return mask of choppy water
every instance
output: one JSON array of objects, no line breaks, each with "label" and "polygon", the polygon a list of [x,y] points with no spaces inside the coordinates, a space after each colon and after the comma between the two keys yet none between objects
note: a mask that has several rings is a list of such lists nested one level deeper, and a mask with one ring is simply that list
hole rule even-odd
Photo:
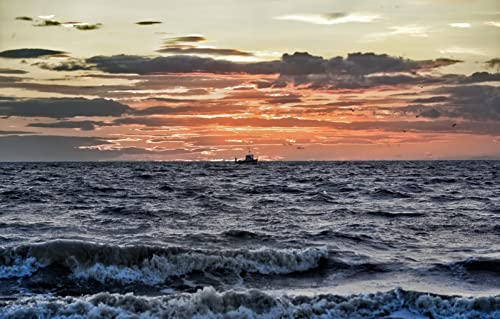
[{"label": "choppy water", "polygon": [[429,162],[272,162],[249,166],[238,166],[232,163],[0,163],[0,318],[109,318],[192,318],[408,318],[500,318],[500,161]]}]

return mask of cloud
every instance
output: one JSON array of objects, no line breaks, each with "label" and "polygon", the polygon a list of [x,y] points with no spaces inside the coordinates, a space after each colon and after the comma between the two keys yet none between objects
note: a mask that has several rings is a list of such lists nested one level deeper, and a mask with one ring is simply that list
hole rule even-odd
[{"label": "cloud", "polygon": [[374,41],[383,40],[390,37],[397,36],[407,36],[421,38],[425,38],[429,37],[429,32],[430,28],[426,26],[422,26],[413,24],[413,25],[396,26],[392,26],[387,29],[391,30],[386,32],[373,33],[366,35],[365,39],[369,41]]},{"label": "cloud", "polygon": [[102,27],[102,24],[100,23],[90,24],[92,23],[64,23],[63,26],[69,26],[74,28],[78,30],[85,31],[94,30],[98,29]]},{"label": "cloud", "polygon": [[421,105],[411,105],[400,108],[394,109],[407,114],[415,114],[420,116],[434,119],[442,117],[478,121],[484,124],[491,122],[495,122],[500,129],[500,87],[481,85],[460,85],[456,86],[439,88],[432,91],[433,93],[446,94],[447,98],[440,104],[433,104],[432,107]]},{"label": "cloud", "polygon": [[474,48],[454,47],[449,47],[451,48],[442,49],[438,51],[442,54],[456,54],[473,55],[477,55],[482,56],[487,55],[479,49]]},{"label": "cloud", "polygon": [[181,148],[171,149],[161,148],[145,149],[137,147],[123,147],[118,144],[112,139],[96,137],[52,136],[30,135],[26,136],[10,135],[5,136],[0,136],[0,161],[88,161],[107,160],[120,158],[137,155],[145,156],[173,156],[183,154],[198,154],[204,151],[211,151],[211,148]]},{"label": "cloud", "polygon": [[0,101],[0,116],[38,117],[65,118],[79,116],[119,116],[132,110],[127,106],[111,100],[101,99],[69,98],[47,98],[43,99],[34,99],[10,101]]},{"label": "cloud", "polygon": [[471,24],[469,23],[461,22],[457,22],[455,23],[450,23],[449,26],[456,28],[470,28],[471,26]]},{"label": "cloud", "polygon": [[0,149],[3,149],[0,153],[0,161],[42,161],[93,160],[99,160],[112,157],[117,154],[111,154],[97,150],[85,149],[81,149],[82,146],[92,146],[106,144],[112,144],[100,138],[92,137],[47,136],[32,135],[26,136],[15,136],[4,136],[0,137]]},{"label": "cloud", "polygon": [[460,80],[459,82],[462,83],[470,83],[489,82],[493,82],[500,81],[500,73],[492,74],[494,73],[482,72],[476,72],[471,75]]},{"label": "cloud", "polygon": [[500,58],[494,58],[484,62],[490,68],[495,68],[500,69]]},{"label": "cloud", "polygon": [[[459,133],[486,134],[500,134],[500,126],[497,121],[472,120],[461,122],[459,127],[455,128],[450,125],[454,122],[449,120],[429,121],[410,121],[406,120],[400,121],[357,121],[348,123],[344,122],[335,122],[327,120],[316,120],[291,117],[273,119],[263,118],[240,118],[222,117],[202,118],[198,117],[190,118],[180,118],[140,117],[128,117],[114,120],[112,124],[121,125],[139,125],[149,127],[196,127],[217,126],[240,127],[280,128],[304,128],[308,127],[323,128],[329,128],[339,130],[356,130],[360,131],[369,130],[380,130],[390,132],[400,132],[404,130],[412,130],[416,132]],[[412,106],[410,107],[402,108],[398,111],[405,112],[410,112],[423,111],[427,109],[421,107],[417,108]]]},{"label": "cloud", "polygon": [[496,21],[487,21],[489,22],[485,22],[485,25],[496,27],[499,27],[500,29],[500,22]]},{"label": "cloud", "polygon": [[33,18],[32,18],[28,16],[19,16],[14,19],[16,20],[29,21],[33,21]]},{"label": "cloud", "polygon": [[30,127],[51,128],[62,128],[79,129],[83,131],[90,131],[94,130],[98,126],[107,126],[107,123],[100,121],[94,121],[86,120],[84,121],[65,121],[49,123],[31,123],[26,126]]},{"label": "cloud", "polygon": [[161,21],[153,20],[142,20],[144,21],[139,21],[134,24],[136,24],[142,26],[152,25],[156,24],[160,24],[162,23]]},{"label": "cloud", "polygon": [[[297,85],[309,84],[313,88],[326,88],[330,87],[343,88],[357,88],[387,85],[422,84],[440,82],[439,78],[419,76],[411,73],[433,69],[462,62],[458,60],[449,59],[421,60],[419,61],[390,56],[385,54],[365,53],[349,53],[347,58],[337,57],[327,59],[304,52],[297,52],[292,55],[284,54],[282,60],[280,74],[280,78],[276,81],[275,86],[283,86],[291,82]],[[405,72],[410,74],[400,74]]]},{"label": "cloud", "polygon": [[58,21],[50,18],[44,20],[41,16],[39,17],[43,19],[40,21],[37,21],[34,25],[34,26],[39,27],[45,27],[56,26],[60,26],[61,24],[62,23]]},{"label": "cloud", "polygon": [[[305,52],[296,52],[292,54],[284,54],[280,60],[260,62],[236,62],[205,57],[180,55],[161,57],[151,57],[126,55],[104,56],[97,56],[82,61],[78,60],[69,60],[65,62],[54,64],[44,62],[37,64],[42,68],[67,71],[96,69],[108,73],[123,73],[145,75],[149,75],[147,85],[151,88],[164,88],[167,82],[178,87],[181,80],[183,86],[191,86],[184,81],[192,81],[193,77],[180,77],[173,75],[195,73],[200,77],[198,73],[231,74],[280,75],[276,80],[255,80],[251,82],[261,88],[277,88],[284,87],[289,84],[300,85],[307,85],[310,89],[348,88],[352,89],[385,86],[420,85],[438,83],[451,83],[458,80],[460,76],[438,76],[418,73],[463,62],[455,59],[441,58],[433,60],[415,60],[370,52],[366,53],[350,53],[345,57],[339,56],[328,59]],[[221,79],[217,79],[218,84],[212,84],[216,79],[207,75],[207,80],[198,80],[198,87],[212,85],[219,87],[231,86],[231,84],[222,85]],[[15,87],[34,88],[34,84],[26,84],[20,83]],[[171,80],[167,78],[158,78],[167,76],[172,75]],[[242,83],[240,79],[232,79],[238,83]],[[52,86],[59,91],[63,88]],[[43,87],[34,89],[43,90]]]},{"label": "cloud", "polygon": [[0,52],[0,57],[7,58],[15,58],[19,59],[30,58],[35,58],[47,56],[61,56],[67,52],[62,51],[34,48],[24,48],[22,49],[18,49],[8,50]]},{"label": "cloud", "polygon": [[28,73],[27,71],[14,69],[0,68],[0,73],[3,74],[24,74]]},{"label": "cloud", "polygon": [[182,36],[170,38],[169,37],[166,41],[166,43],[173,44],[180,43],[178,42],[185,43],[195,43],[204,42],[208,40],[202,35],[184,35],[186,36]]},{"label": "cloud", "polygon": [[0,135],[19,135],[30,134],[34,134],[34,132],[24,131],[10,131],[0,130]]},{"label": "cloud", "polygon": [[33,64],[43,69],[57,71],[69,71],[88,70],[92,69],[92,66],[85,63],[85,61],[77,59],[67,59],[63,62],[59,62],[55,63],[49,62],[40,62]]},{"label": "cloud", "polygon": [[237,49],[224,49],[213,47],[202,46],[198,44],[207,40],[203,35],[187,35],[185,36],[175,37],[167,39],[163,47],[156,51],[161,53],[182,54],[214,55],[217,56],[253,56],[253,54],[249,52],[242,51]]},{"label": "cloud", "polygon": [[380,16],[376,14],[364,13],[355,13],[331,12],[333,13],[319,14],[295,14],[278,16],[273,19],[280,20],[297,21],[302,22],[323,25],[330,25],[346,23],[369,23],[374,21],[380,18]]},{"label": "cloud", "polygon": [[144,109],[136,110],[132,114],[141,116],[148,115],[170,115],[191,114],[195,115],[204,114],[237,113],[241,113],[247,110],[249,107],[242,105],[238,105],[230,106],[223,104],[208,105],[205,103],[199,103],[198,105],[178,106],[174,107],[168,106],[157,106],[149,107]]},{"label": "cloud", "polygon": [[420,98],[412,100],[411,103],[421,103],[419,104],[435,103],[444,102],[448,100],[448,97],[446,96],[433,96],[429,98]]},{"label": "cloud", "polygon": [[185,54],[201,54],[221,56],[253,56],[253,54],[249,52],[242,51],[235,49],[226,49],[208,48],[198,47],[186,45],[181,46],[178,45],[174,46],[168,46],[156,51],[162,53]]},{"label": "cloud", "polygon": [[86,62],[94,64],[96,68],[102,71],[110,73],[129,73],[144,74],[167,73],[185,73],[200,72],[220,74],[235,73],[262,74],[269,74],[278,73],[279,69],[279,61],[243,63],[239,63],[223,60],[218,60],[206,57],[186,56],[176,56],[158,57],[152,58],[139,56],[121,55],[113,56],[98,56],[87,59]]}]

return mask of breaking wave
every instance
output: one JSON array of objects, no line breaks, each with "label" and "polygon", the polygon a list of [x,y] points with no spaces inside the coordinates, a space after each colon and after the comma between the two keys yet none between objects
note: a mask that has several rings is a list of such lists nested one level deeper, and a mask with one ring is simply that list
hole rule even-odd
[{"label": "breaking wave", "polygon": [[44,243],[21,246],[12,249],[4,248],[0,250],[0,278],[29,277],[41,268],[61,266],[69,270],[73,278],[87,280],[92,279],[104,283],[110,282],[129,283],[142,283],[150,285],[161,283],[170,278],[182,276],[195,272],[202,272],[222,274],[227,273],[234,273],[239,274],[243,272],[266,275],[281,274],[287,274],[306,271],[319,267],[321,260],[327,258],[328,252],[326,248],[287,249],[276,249],[264,248],[252,250],[243,249],[233,250],[216,250],[188,249],[177,247],[134,246],[118,246],[99,244],[81,241],[63,240],[56,240]]},{"label": "breaking wave", "polygon": [[468,318],[491,319],[500,317],[500,296],[467,298],[456,296],[443,296],[399,289],[379,293],[344,296],[329,294],[314,296],[274,296],[258,290],[218,292],[210,286],[194,293],[175,294],[158,297],[143,297],[130,294],[111,294],[106,292],[82,297],[55,297],[27,298],[11,302],[0,303],[0,318],[11,319],[59,317],[57,318],[177,318],[296,318],[335,318],[339,319],[348,318],[370,319],[379,318],[414,318],[457,319]]}]

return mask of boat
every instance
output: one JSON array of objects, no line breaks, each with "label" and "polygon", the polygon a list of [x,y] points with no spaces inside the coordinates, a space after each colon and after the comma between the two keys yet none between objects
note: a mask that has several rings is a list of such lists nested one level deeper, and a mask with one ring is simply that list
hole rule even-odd
[{"label": "boat", "polygon": [[245,159],[239,160],[236,157],[235,159],[235,163],[240,164],[255,164],[259,161],[258,160],[257,158],[254,158],[254,155],[250,153],[245,156]]}]

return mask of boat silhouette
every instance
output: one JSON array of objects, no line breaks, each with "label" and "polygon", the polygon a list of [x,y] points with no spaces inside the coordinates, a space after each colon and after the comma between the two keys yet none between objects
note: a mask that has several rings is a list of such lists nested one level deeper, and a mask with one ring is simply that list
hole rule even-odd
[{"label": "boat silhouette", "polygon": [[235,163],[240,164],[256,164],[258,161],[258,159],[253,157],[255,156],[254,155],[250,153],[245,156],[245,159],[240,159],[235,158]]}]

